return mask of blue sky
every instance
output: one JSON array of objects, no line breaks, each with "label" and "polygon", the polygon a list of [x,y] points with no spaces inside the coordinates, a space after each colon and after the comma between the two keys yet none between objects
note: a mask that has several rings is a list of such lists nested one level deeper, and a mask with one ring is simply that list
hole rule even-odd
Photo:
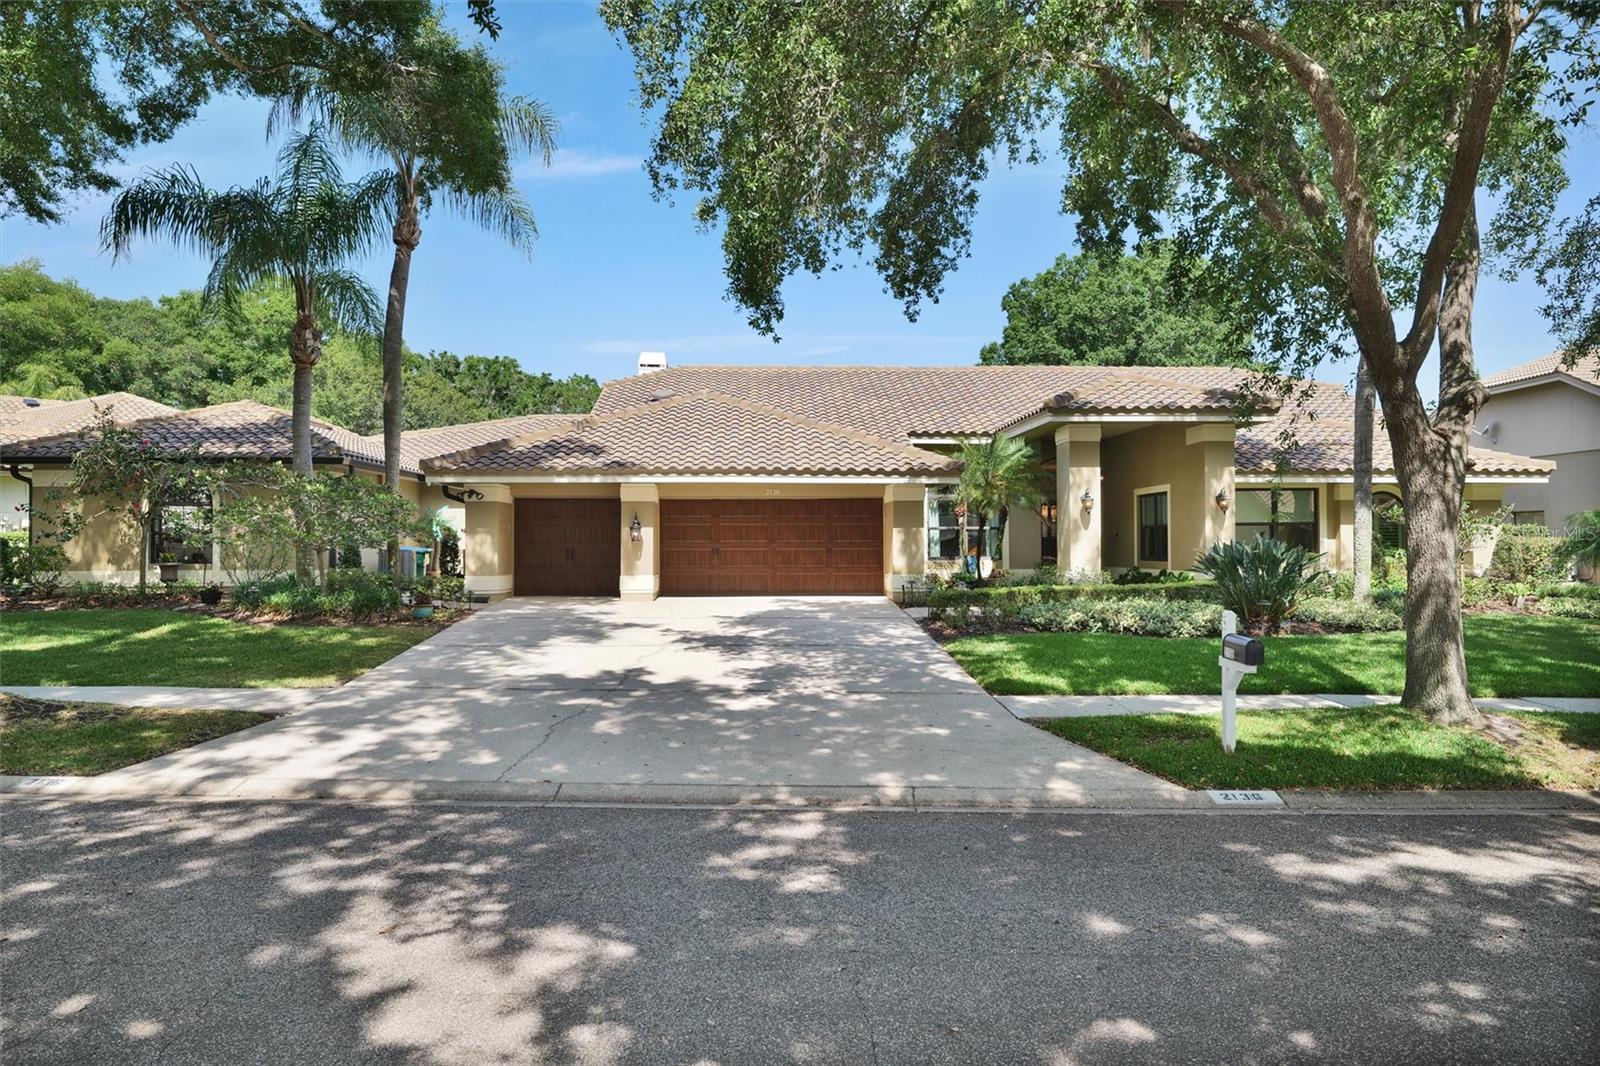
[{"label": "blue sky", "polygon": [[[508,66],[509,88],[547,102],[561,119],[560,150],[548,171],[528,160],[519,171],[540,223],[540,239],[531,261],[443,211],[424,221],[424,240],[414,260],[407,314],[407,342],[416,349],[517,357],[529,370],[590,374],[603,381],[630,373],[639,349],[666,350],[672,363],[969,363],[1002,328],[1000,298],[1012,281],[1043,269],[1073,245],[1073,220],[1059,213],[1060,165],[997,171],[985,184],[969,257],[949,280],[943,297],[911,324],[865,261],[816,278],[798,277],[785,290],[787,313],[778,345],[749,329],[740,310],[726,299],[719,241],[695,229],[688,200],[673,204],[654,201],[640,164],[651,131],[636,107],[631,57],[607,34],[591,3],[500,3],[504,31],[491,48]],[[110,197],[85,197],[57,227],[8,219],[0,236],[0,262],[37,256],[52,275],[72,277],[95,293],[117,297],[158,296],[202,284],[206,263],[162,244],[147,244],[116,265],[98,251],[98,226]],[[274,147],[264,139],[265,105],[228,97],[213,102],[171,141],[139,150],[119,173],[132,176],[147,167],[189,162],[213,186],[246,182],[270,171]],[[1553,348],[1532,280],[1511,284],[1486,276],[1480,288],[1475,335],[1481,371],[1487,374]],[[1569,214],[1600,189],[1600,143],[1591,129],[1578,135],[1568,166],[1575,180],[1562,205]],[[377,287],[387,278],[388,255],[379,249],[363,269]],[[1318,376],[1344,381],[1350,367],[1329,363]]]}]

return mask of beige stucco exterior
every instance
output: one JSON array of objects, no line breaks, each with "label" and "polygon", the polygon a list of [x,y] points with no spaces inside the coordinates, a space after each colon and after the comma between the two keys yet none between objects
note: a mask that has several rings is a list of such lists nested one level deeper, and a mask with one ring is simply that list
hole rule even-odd
[{"label": "beige stucco exterior", "polygon": [[1600,386],[1592,389],[1565,379],[1494,391],[1478,414],[1476,445],[1552,460],[1557,466],[1546,484],[1508,485],[1503,498],[1513,511],[1530,518],[1542,512],[1543,524],[1560,531],[1580,511],[1600,508]]}]

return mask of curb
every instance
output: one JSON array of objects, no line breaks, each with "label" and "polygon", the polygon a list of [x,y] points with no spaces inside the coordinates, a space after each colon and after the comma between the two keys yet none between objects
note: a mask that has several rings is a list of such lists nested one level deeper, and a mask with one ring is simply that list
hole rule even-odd
[{"label": "curb", "polygon": [[1285,790],[1282,806],[1256,810],[1218,808],[1203,791],[1179,789],[1095,792],[1067,795],[1054,790],[943,786],[642,784],[594,782],[313,779],[254,776],[182,777],[91,777],[0,776],[0,796],[46,799],[197,799],[275,801],[332,801],[394,804],[460,802],[492,802],[551,806],[630,806],[676,808],[822,809],[855,810],[1123,813],[1206,813],[1235,815],[1344,814],[1600,813],[1600,790],[1345,792],[1322,790]]}]

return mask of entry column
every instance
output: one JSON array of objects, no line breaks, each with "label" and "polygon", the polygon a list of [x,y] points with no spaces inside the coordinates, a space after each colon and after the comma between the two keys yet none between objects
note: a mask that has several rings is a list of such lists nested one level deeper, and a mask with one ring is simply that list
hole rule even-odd
[{"label": "entry column", "polygon": [[1205,517],[1202,528],[1202,543],[1191,548],[1190,558],[1214,544],[1230,542],[1235,539],[1235,511],[1233,507],[1235,488],[1235,426],[1231,423],[1207,423],[1190,427],[1185,434],[1185,445],[1202,447],[1203,487],[1202,507]]},{"label": "entry column", "polygon": [[1055,431],[1057,507],[1057,562],[1061,569],[1096,574],[1102,569],[1102,519],[1105,501],[1101,500],[1101,426],[1097,424],[1074,424],[1060,427]]},{"label": "entry column", "polygon": [[463,556],[466,591],[499,600],[512,593],[514,581],[514,510],[509,488],[503,485],[481,485],[474,487],[481,499],[468,499],[465,505]]},{"label": "entry column", "polygon": [[622,483],[620,487],[622,533],[619,590],[620,598],[625,601],[648,601],[658,597],[660,589],[660,515],[659,487],[654,483]]}]

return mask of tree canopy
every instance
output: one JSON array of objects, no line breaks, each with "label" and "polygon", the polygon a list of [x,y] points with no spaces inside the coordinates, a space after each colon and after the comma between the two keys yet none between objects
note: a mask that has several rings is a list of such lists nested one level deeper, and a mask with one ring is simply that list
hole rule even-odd
[{"label": "tree canopy", "polygon": [[1240,303],[1230,287],[1214,285],[1202,266],[1178,257],[1167,242],[1147,242],[1131,255],[1091,252],[1060,256],[1049,269],[1011,285],[1001,302],[1007,318],[1001,340],[985,345],[979,355],[983,364],[1075,364],[1108,366],[1249,365],[1252,358],[1249,333]]},{"label": "tree canopy", "polygon": [[[0,392],[62,398],[126,390],[181,408],[246,398],[288,407],[291,373],[285,340],[294,319],[293,295],[282,285],[264,284],[241,296],[234,317],[207,312],[196,289],[155,300],[98,297],[71,281],[51,279],[36,260],[0,267],[0,354]],[[597,382],[587,374],[561,378],[525,371],[513,357],[406,351],[407,429],[534,413],[589,411],[599,390]],[[381,363],[374,337],[334,329],[329,332],[315,374],[313,414],[365,435],[381,430]]]}]

